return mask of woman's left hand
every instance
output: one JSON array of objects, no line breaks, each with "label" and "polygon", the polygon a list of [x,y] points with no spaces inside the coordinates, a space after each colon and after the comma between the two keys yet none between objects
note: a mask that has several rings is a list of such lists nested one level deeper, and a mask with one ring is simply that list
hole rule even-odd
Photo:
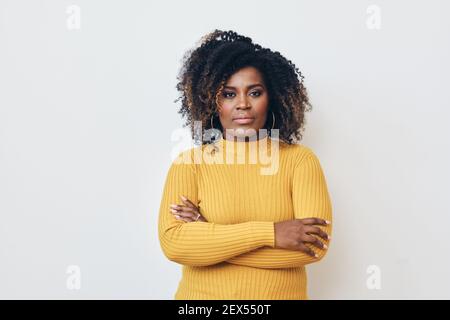
[{"label": "woman's left hand", "polygon": [[201,215],[200,211],[200,207],[195,206],[190,200],[182,196],[180,196],[180,197],[184,204],[182,205],[171,204],[170,207],[172,214],[174,214],[176,219],[181,220],[187,222],[194,222],[198,221],[207,222],[207,220]]}]

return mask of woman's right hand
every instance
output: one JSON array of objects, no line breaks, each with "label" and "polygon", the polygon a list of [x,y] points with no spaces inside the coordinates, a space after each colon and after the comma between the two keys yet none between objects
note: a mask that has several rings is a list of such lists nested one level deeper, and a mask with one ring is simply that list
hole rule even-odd
[{"label": "woman's right hand", "polygon": [[329,240],[330,238],[327,233],[315,225],[327,226],[331,223],[327,221],[319,218],[306,218],[302,219],[297,219],[278,222],[275,223],[275,248],[280,248],[284,249],[302,251],[314,257],[319,257],[312,249],[305,245],[306,243],[310,243],[321,249],[327,249],[327,246],[316,237],[317,236],[325,240]]}]

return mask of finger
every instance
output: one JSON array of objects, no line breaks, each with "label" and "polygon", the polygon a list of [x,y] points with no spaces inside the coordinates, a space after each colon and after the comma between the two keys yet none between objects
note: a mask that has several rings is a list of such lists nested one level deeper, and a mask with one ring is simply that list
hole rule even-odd
[{"label": "finger", "polygon": [[174,215],[174,217],[178,220],[185,222],[191,222],[193,221],[189,218],[183,217],[179,215]]},{"label": "finger", "polygon": [[328,247],[322,243],[317,237],[310,235],[306,235],[303,241],[306,242],[310,243],[315,246],[321,249],[325,249]]},{"label": "finger", "polygon": [[329,238],[327,233],[321,229],[322,228],[307,225],[304,229],[306,234],[315,234],[324,239],[324,240],[328,240]]},{"label": "finger", "polygon": [[180,216],[184,218],[190,218],[195,220],[197,216],[197,214],[192,214],[194,213],[180,211],[172,209],[171,209],[172,214]]},{"label": "finger", "polygon": [[194,208],[183,206],[181,207],[176,211],[181,212],[191,213],[194,214],[196,216],[200,213],[197,208]]},{"label": "finger", "polygon": [[307,246],[303,244],[301,246],[301,251],[302,251],[311,256],[311,257],[315,257],[317,258],[318,256],[312,249]]},{"label": "finger", "polygon": [[189,207],[196,207],[189,199],[183,196],[180,196],[180,197],[185,205]]},{"label": "finger", "polygon": [[328,224],[326,220],[319,218],[311,217],[313,218],[307,218],[301,219],[303,224],[308,225],[326,225]]},{"label": "finger", "polygon": [[311,243],[314,245],[318,248],[324,250],[326,250],[328,248],[327,245],[322,242],[318,239],[316,238],[315,242]]},{"label": "finger", "polygon": [[303,224],[308,225],[323,225],[325,226],[331,224],[331,222],[320,218],[303,218],[305,219],[301,219]]}]

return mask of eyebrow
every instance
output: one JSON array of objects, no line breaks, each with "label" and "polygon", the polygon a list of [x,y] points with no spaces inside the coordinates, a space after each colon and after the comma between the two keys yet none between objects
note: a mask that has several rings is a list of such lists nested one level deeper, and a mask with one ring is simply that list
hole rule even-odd
[{"label": "eyebrow", "polygon": [[[254,87],[260,86],[264,88],[265,88],[263,84],[257,83],[256,84],[252,84],[248,86],[247,85],[247,89],[250,89]],[[229,89],[236,89],[235,87],[231,86],[224,86],[224,88]]]}]

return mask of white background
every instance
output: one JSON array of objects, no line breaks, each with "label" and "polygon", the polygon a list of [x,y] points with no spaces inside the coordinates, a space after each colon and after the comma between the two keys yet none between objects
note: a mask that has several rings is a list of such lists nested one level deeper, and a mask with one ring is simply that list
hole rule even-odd
[{"label": "white background", "polygon": [[[0,298],[115,299],[172,299],[181,276],[181,266],[166,259],[160,248],[157,233],[158,210],[164,182],[172,155],[181,143],[171,138],[182,126],[177,104],[176,79],[182,55],[206,33],[214,29],[233,30],[281,53],[296,64],[303,73],[314,109],[308,115],[303,144],[313,149],[320,159],[332,198],[334,219],[333,239],[327,256],[318,264],[307,266],[310,299],[357,299],[450,298],[449,218],[449,95],[450,3],[445,1],[164,1],[34,1],[0,0]],[[73,291],[67,287],[67,267],[77,265],[81,271],[81,288]],[[70,15],[66,11],[71,4],[81,8],[80,29],[71,29],[66,26]],[[371,16],[366,9],[375,4],[381,11],[380,29],[370,29],[367,24]],[[381,288],[377,290],[367,286],[371,264],[380,269]]]}]

